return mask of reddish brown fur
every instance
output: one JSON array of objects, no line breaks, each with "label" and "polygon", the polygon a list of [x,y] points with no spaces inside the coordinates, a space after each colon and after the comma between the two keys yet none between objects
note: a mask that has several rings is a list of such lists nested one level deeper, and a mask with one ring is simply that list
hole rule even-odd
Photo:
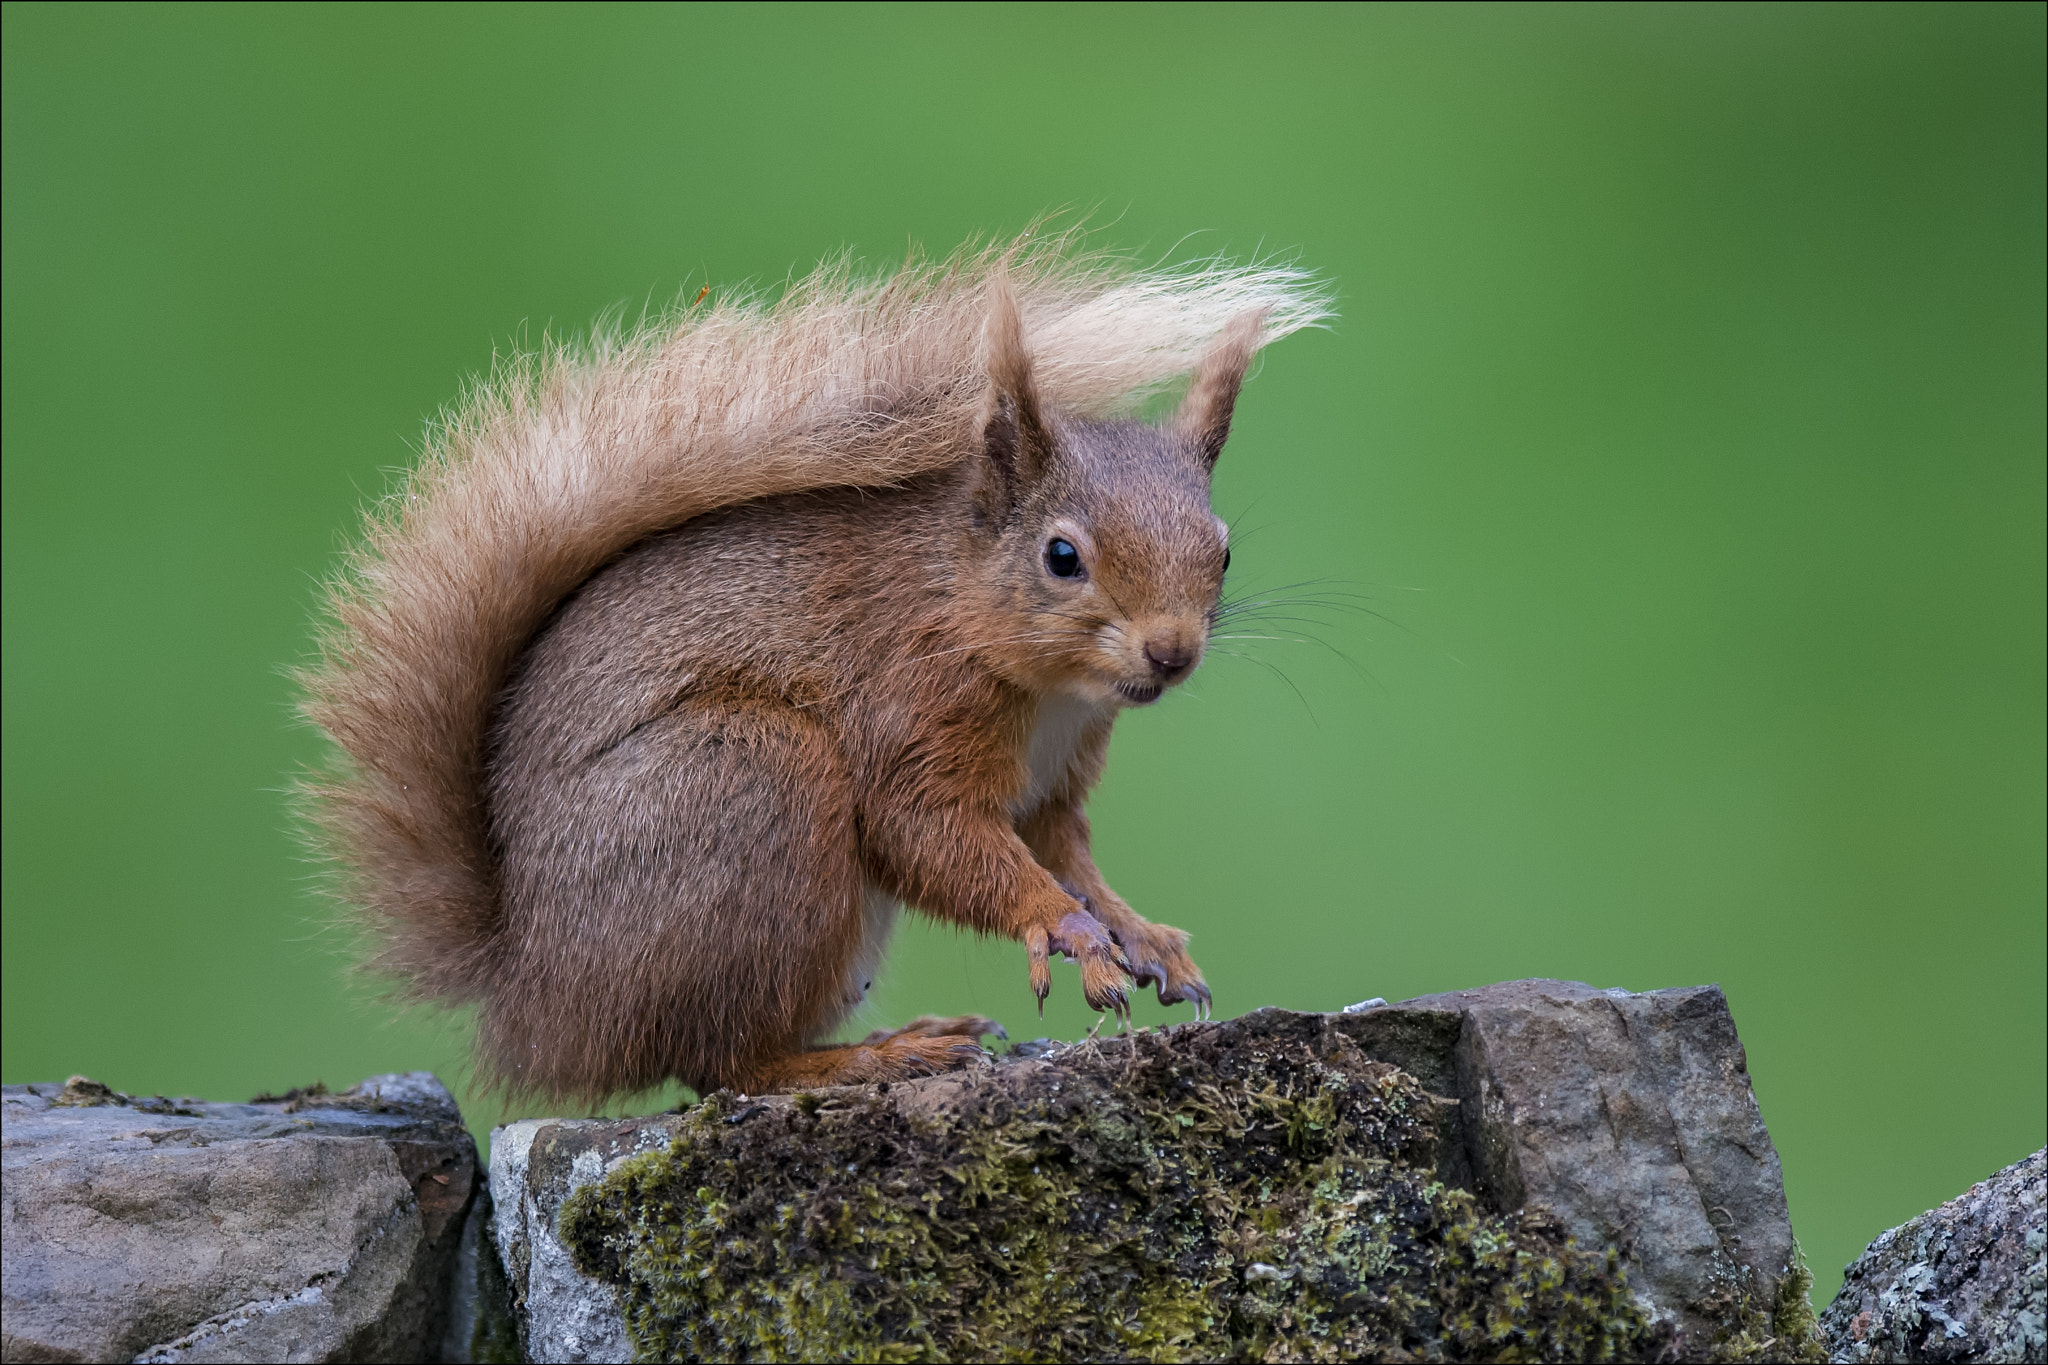
[{"label": "reddish brown fur", "polygon": [[[862,998],[899,900],[963,926],[1024,941],[1041,998],[1053,952],[1077,956],[1091,1005],[1123,1009],[1126,969],[1170,1000],[1208,998],[1179,931],[1146,923],[1112,893],[1093,864],[1082,802],[1099,772],[1116,709],[1150,701],[1198,663],[1221,580],[1225,531],[1207,508],[1207,482],[1243,372],[1259,341],[1314,319],[1297,277],[1248,300],[1204,356],[1181,414],[1165,429],[1092,418],[1087,345],[1134,317],[1045,264],[1017,279],[1016,252],[966,272],[986,324],[982,382],[949,366],[906,394],[903,376],[836,410],[818,392],[751,394],[704,353],[671,364],[757,400],[709,444],[702,394],[682,416],[654,401],[640,424],[680,445],[684,478],[633,452],[650,436],[609,418],[610,463],[582,455],[606,406],[586,396],[548,424],[529,412],[430,469],[420,509],[401,504],[373,535],[312,706],[358,764],[325,792],[330,819],[386,943],[381,961],[424,995],[481,1001],[480,1057],[515,1089],[594,1096],[664,1081],[759,1090],[904,1075],[960,1062],[989,1020],[930,1020],[844,1048],[812,1048]],[[1016,290],[1066,298],[1028,350]],[[844,335],[887,329],[888,290],[867,315],[831,296]],[[1044,550],[1055,535],[1079,547],[1086,573],[1071,581],[1048,572]],[[627,391],[653,381],[599,368],[584,389]]]}]

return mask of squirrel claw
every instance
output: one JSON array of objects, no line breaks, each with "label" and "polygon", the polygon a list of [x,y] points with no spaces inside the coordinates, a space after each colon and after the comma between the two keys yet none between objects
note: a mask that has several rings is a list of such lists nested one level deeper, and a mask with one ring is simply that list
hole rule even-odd
[{"label": "squirrel claw", "polygon": [[1084,998],[1092,1009],[1114,1010],[1121,1020],[1130,1008],[1125,984],[1128,979],[1128,959],[1099,921],[1082,911],[1065,916],[1050,945],[1079,961]]},{"label": "squirrel claw", "polygon": [[1120,989],[1112,989],[1088,1000],[1089,1007],[1098,1011],[1109,1013],[1121,1022],[1130,1016],[1131,1007],[1128,999]]},{"label": "squirrel claw", "polygon": [[1051,986],[1049,962],[1050,950],[1050,937],[1044,929],[1035,928],[1026,932],[1024,937],[1029,959],[1029,980],[1031,988],[1038,1001],[1040,1018],[1043,1018],[1045,1000],[1049,994]]},{"label": "squirrel claw", "polygon": [[1198,1018],[1207,1017],[1212,999],[1209,989],[1200,977],[1170,986],[1162,982],[1159,992],[1161,1003],[1167,1005],[1190,1001],[1196,1004]]},{"label": "squirrel claw", "polygon": [[1197,967],[1186,953],[1187,933],[1169,926],[1151,924],[1133,917],[1120,925],[1115,935],[1130,959],[1132,979],[1138,987],[1155,986],[1160,1004],[1169,1005],[1190,1001],[1195,1003],[1197,1019],[1211,1018],[1211,995]]},{"label": "squirrel claw", "polygon": [[1079,962],[1084,996],[1090,1007],[1099,1010],[1118,1009],[1120,1019],[1130,1008],[1124,986],[1129,974],[1129,959],[1100,921],[1083,909],[1067,913],[1053,928],[1034,927],[1023,935],[1029,955],[1030,981],[1043,1018],[1043,1003],[1051,988],[1049,960],[1056,953]]}]

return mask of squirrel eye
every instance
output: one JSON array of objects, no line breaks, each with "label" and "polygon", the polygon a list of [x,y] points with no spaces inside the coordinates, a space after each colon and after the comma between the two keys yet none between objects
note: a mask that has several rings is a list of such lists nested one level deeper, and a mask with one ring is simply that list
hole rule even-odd
[{"label": "squirrel eye", "polygon": [[1231,566],[1231,550],[1226,546],[1225,555],[1223,561],[1223,571],[1227,573]]},{"label": "squirrel eye", "polygon": [[1081,560],[1078,550],[1068,541],[1062,538],[1054,538],[1046,545],[1044,557],[1047,570],[1055,576],[1063,578],[1073,578],[1081,573]]}]

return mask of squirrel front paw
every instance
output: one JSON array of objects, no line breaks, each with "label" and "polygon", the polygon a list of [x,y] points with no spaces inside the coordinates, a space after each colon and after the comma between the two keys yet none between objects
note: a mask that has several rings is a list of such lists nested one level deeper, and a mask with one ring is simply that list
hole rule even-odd
[{"label": "squirrel front paw", "polygon": [[1033,927],[1024,936],[1029,956],[1031,985],[1043,1015],[1043,1004],[1051,989],[1050,958],[1056,952],[1079,962],[1083,995],[1091,1009],[1114,1012],[1120,1021],[1128,1020],[1130,1011],[1126,983],[1129,979],[1129,964],[1124,953],[1106,927],[1084,908],[1066,914],[1051,927]]},{"label": "squirrel front paw", "polygon": [[1133,981],[1140,990],[1148,984],[1156,986],[1161,1005],[1170,1005],[1186,1001],[1194,1001],[1198,1018],[1210,1017],[1212,998],[1202,974],[1186,952],[1187,932],[1170,926],[1153,924],[1132,915],[1127,923],[1118,924],[1110,931],[1124,951]]}]

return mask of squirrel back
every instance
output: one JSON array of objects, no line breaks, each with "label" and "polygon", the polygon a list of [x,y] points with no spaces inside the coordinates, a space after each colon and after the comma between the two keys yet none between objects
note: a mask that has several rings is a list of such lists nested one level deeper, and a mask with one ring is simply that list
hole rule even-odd
[{"label": "squirrel back", "polygon": [[574,351],[562,347],[510,363],[437,427],[417,468],[368,516],[365,535],[330,588],[320,659],[305,675],[305,714],[333,737],[341,759],[308,785],[321,834],[378,946],[373,965],[417,999],[485,1001],[504,983],[506,911],[487,798],[491,722],[522,652],[579,587],[636,544],[719,509],[812,490],[897,487],[956,465],[987,419],[990,390],[986,332],[993,299],[1013,297],[1029,344],[1032,379],[1049,408],[1084,418],[1113,416],[1193,368],[1232,319],[1259,318],[1244,353],[1321,318],[1321,297],[1303,273],[1278,266],[1134,273],[1107,259],[1076,254],[1072,236],[1025,236],[1012,243],[910,262],[885,279],[859,278],[844,261],[824,266],[773,303],[728,299]]}]

